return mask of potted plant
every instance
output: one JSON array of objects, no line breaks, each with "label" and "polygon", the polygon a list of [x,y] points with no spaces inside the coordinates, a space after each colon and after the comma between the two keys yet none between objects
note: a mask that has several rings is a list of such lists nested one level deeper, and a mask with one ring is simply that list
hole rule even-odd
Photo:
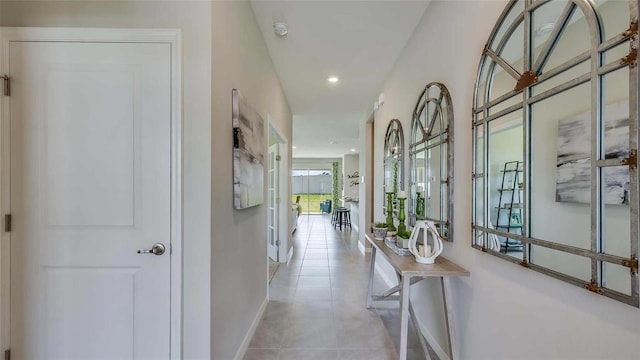
[{"label": "potted plant", "polygon": [[408,248],[409,246],[409,237],[410,239],[412,233],[411,231],[407,229],[407,230],[397,232],[397,246],[400,248]]},{"label": "potted plant", "polygon": [[383,222],[377,222],[372,225],[372,230],[374,238],[374,239],[378,240],[382,240],[386,237],[387,231],[387,224]]}]

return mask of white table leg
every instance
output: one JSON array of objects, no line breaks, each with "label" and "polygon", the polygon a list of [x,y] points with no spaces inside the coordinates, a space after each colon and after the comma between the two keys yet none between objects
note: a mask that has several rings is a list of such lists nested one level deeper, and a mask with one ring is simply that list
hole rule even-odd
[{"label": "white table leg", "polygon": [[452,291],[451,290],[450,277],[442,277],[441,280],[443,299],[445,310],[445,317],[448,335],[449,344],[450,352],[450,359],[453,360],[458,359],[459,355],[456,341],[454,323],[454,308],[451,302]]},{"label": "white table leg", "polygon": [[370,269],[368,283],[368,287],[366,305],[367,309],[372,307],[372,298],[373,286],[375,271],[375,266],[376,248],[372,246]]},{"label": "white table leg", "polygon": [[410,289],[410,281],[411,277],[407,276],[401,276],[401,288],[400,292],[401,300],[400,308],[401,312],[401,330],[400,339],[399,360],[406,360],[407,358],[408,327],[409,313]]}]

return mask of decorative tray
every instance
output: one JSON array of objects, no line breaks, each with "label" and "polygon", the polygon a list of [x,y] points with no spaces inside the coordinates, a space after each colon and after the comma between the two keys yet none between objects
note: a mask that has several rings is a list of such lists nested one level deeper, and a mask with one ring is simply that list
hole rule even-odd
[{"label": "decorative tray", "polygon": [[398,255],[403,256],[407,256],[412,255],[409,249],[405,248],[400,248],[396,246],[395,240],[391,240],[391,238],[387,237],[384,240],[385,245],[391,249]]}]

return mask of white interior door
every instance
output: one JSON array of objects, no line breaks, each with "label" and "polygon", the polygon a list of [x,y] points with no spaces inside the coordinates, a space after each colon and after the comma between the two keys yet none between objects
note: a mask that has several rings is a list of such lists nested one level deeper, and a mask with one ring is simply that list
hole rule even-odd
[{"label": "white interior door", "polygon": [[278,177],[279,171],[278,163],[279,165],[279,146],[277,143],[270,146],[268,154],[269,161],[268,176],[268,256],[274,261],[278,262],[278,240],[279,234],[278,230],[279,218],[278,204],[280,200],[278,188],[279,181]]},{"label": "white interior door", "polygon": [[[112,359],[168,359],[170,339],[171,121],[171,47],[165,43],[69,42],[11,42],[9,48],[9,75],[12,80],[10,103],[11,159],[11,211],[14,222],[11,234],[11,317],[10,336],[12,355],[15,359],[63,359],[67,360]],[[167,251],[162,255],[136,252],[151,248],[155,243],[162,243]]]}]

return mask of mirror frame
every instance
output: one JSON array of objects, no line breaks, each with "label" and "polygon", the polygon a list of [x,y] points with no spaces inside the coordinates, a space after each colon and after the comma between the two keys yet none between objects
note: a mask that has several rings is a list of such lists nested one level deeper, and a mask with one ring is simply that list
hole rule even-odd
[{"label": "mirror frame", "polygon": [[[474,92],[473,114],[472,177],[472,246],[477,249],[536,271],[587,289],[593,292],[640,308],[638,291],[639,203],[639,189],[637,157],[639,139],[638,126],[638,92],[639,74],[637,65],[638,33],[638,0],[628,0],[630,20],[628,30],[604,37],[604,22],[592,0],[568,0],[547,41],[541,47],[543,56],[534,59],[531,41],[533,37],[532,14],[534,10],[548,2],[548,0],[510,0],[493,29],[486,44],[479,64]],[[531,217],[530,200],[533,177],[531,170],[531,135],[532,113],[531,108],[534,104],[583,84],[591,84],[591,138],[596,140],[591,142],[591,202],[590,231],[590,249],[584,249],[532,237],[530,227]],[[514,111],[521,111],[523,120],[524,200],[522,220],[522,235],[498,230],[475,221],[479,219],[489,222],[489,182],[486,178],[489,157],[486,125],[491,121]],[[628,258],[609,254],[604,251],[603,217],[604,199],[599,183],[605,167],[629,165],[630,238]],[[604,75],[628,67],[629,82],[629,158],[605,159],[602,148],[604,123],[602,114],[605,106],[603,99]],[[547,71],[541,70],[557,44],[557,35],[562,33],[574,11],[581,11],[589,27],[591,41],[589,50]],[[531,250],[532,245],[587,258],[591,264],[591,278],[590,282],[532,263]],[[523,22],[524,33],[523,52],[524,70],[522,74],[499,55],[518,25]],[[629,268],[630,295],[607,288],[603,274],[606,263]],[[578,76],[539,94],[533,94],[532,87],[585,62],[590,61],[591,71],[582,76]],[[517,81],[515,89],[490,101],[493,74],[496,68],[500,68]],[[522,259],[512,257],[495,250],[491,242],[497,235],[523,242]],[[605,63],[603,53],[623,43],[629,43],[629,55]],[[524,10],[515,16],[512,24],[504,23],[511,11],[518,2],[524,3]],[[522,100],[496,113],[489,110],[519,96]],[[501,40],[495,38],[502,28],[507,29]],[[490,61],[488,69],[487,74],[482,74],[486,63]],[[483,138],[481,150],[478,146],[478,138]],[[482,149],[482,158],[476,157]],[[495,52],[491,47],[498,43]]]},{"label": "mirror frame", "polygon": [[[395,208],[397,191],[404,190],[404,136],[401,122],[397,119],[392,119],[387,128],[385,136],[384,149],[383,172],[385,171],[388,162],[390,162],[396,159],[398,164],[398,177],[393,199]],[[385,189],[388,184],[386,182],[386,176],[383,174],[383,195],[382,199],[387,199]],[[387,207],[386,200],[383,203],[383,213],[386,214]]]},{"label": "mirror frame", "polygon": [[[419,96],[413,111],[411,127],[411,142],[409,146],[410,168],[410,175],[409,186],[410,190],[409,205],[409,222],[413,227],[417,219],[415,195],[417,191],[416,184],[417,173],[416,160],[416,155],[429,150],[446,144],[446,153],[440,152],[440,175],[445,174],[443,167],[446,163],[446,179],[440,179],[440,219],[446,218],[446,220],[439,220],[431,218],[426,214],[422,220],[429,220],[434,221],[443,240],[453,241],[453,218],[454,214],[453,195],[453,179],[454,169],[453,165],[454,155],[453,151],[454,141],[453,133],[454,113],[450,93],[444,84],[437,82],[428,83]],[[420,117],[430,102],[437,108],[433,118],[429,121],[429,125],[421,123]],[[426,98],[430,88],[439,88],[440,94],[439,99],[431,98]],[[436,133],[432,133],[434,120],[436,122],[436,114],[440,122],[440,130]],[[446,202],[442,196],[442,182],[446,188]],[[447,119],[442,116],[442,106],[446,107]],[[439,139],[437,143],[429,145],[424,144],[429,141]],[[428,166],[425,156],[425,172]]]}]

